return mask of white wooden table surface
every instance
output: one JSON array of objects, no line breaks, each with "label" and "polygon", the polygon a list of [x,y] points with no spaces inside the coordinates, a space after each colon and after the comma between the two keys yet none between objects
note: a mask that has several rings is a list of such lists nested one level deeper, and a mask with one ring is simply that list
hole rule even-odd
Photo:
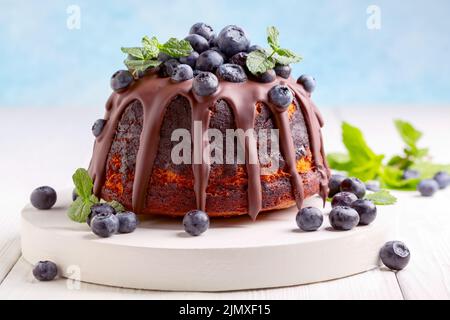
[{"label": "white wooden table surface", "polygon": [[[83,283],[79,289],[67,285],[67,281],[63,279],[48,283],[40,283],[33,279],[30,265],[21,258],[19,227],[19,214],[33,188],[42,185],[50,185],[57,189],[71,187],[71,176],[75,169],[87,165],[91,156],[93,140],[90,129],[93,121],[103,115],[102,108],[92,109],[81,108],[77,109],[16,109],[0,108],[0,192],[0,299],[246,299],[450,299],[450,189],[442,192],[432,199],[419,198],[416,193],[395,193],[399,198],[397,219],[393,224],[397,234],[397,240],[405,240],[412,253],[412,260],[407,269],[398,273],[394,273],[383,268],[348,278],[322,283],[287,288],[223,293],[181,293],[132,290],[99,286]],[[410,120],[425,133],[422,143],[430,148],[437,162],[450,163],[450,108],[419,106],[416,107],[346,108],[321,109],[328,124],[324,131],[327,151],[343,151],[340,135],[340,122],[344,120],[362,128],[370,145],[379,153],[392,154],[401,150],[402,143],[395,131],[392,120],[396,118]]]}]

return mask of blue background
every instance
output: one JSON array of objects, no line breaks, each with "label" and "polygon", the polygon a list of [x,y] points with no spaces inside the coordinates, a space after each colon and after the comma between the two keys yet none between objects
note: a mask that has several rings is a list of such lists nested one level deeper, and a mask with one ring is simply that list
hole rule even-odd
[{"label": "blue background", "polygon": [[[266,27],[273,24],[280,29],[282,45],[302,54],[304,61],[293,68],[295,77],[305,73],[314,75],[319,80],[315,99],[321,106],[390,105],[450,104],[450,0],[408,1],[364,1],[360,0],[320,1],[209,0],[119,1],[35,1],[1,0],[0,11],[0,107],[55,106],[102,107],[110,92],[109,79],[116,69],[121,69],[124,56],[120,51],[120,46],[137,46],[143,35],[157,35],[162,42],[171,36],[183,38],[193,23],[203,21],[212,25],[217,31],[227,24],[237,24],[244,27],[253,43],[264,44]],[[373,3],[381,8],[381,30],[370,30],[366,27],[367,7]],[[66,25],[68,6],[73,4],[81,7],[81,30],[69,30]]]}]

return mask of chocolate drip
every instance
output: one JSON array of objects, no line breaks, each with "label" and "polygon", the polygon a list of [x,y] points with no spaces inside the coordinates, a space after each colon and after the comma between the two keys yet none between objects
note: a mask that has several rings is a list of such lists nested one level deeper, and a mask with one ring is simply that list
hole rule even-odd
[{"label": "chocolate drip", "polygon": [[[304,199],[303,182],[297,169],[295,148],[290,128],[287,110],[281,110],[268,101],[268,93],[272,87],[278,84],[287,84],[291,89],[300,103],[310,137],[310,146],[315,167],[321,176],[320,194],[326,200],[328,189],[329,171],[324,153],[320,128],[323,124],[322,117],[304,89],[291,79],[278,78],[275,82],[264,84],[251,81],[244,83],[221,82],[219,90],[212,97],[197,97],[192,91],[192,80],[175,84],[168,79],[158,78],[155,74],[141,79],[122,93],[113,93],[106,105],[105,119],[107,122],[101,135],[97,138],[89,171],[95,181],[94,193],[99,196],[105,179],[106,162],[119,120],[126,107],[135,100],[139,101],[143,107],[144,127],[141,136],[141,145],[137,155],[135,176],[132,199],[133,209],[137,214],[142,211],[151,177],[160,139],[160,131],[167,106],[178,96],[183,96],[190,102],[192,113],[192,136],[194,147],[201,150],[194,150],[193,157],[195,157],[196,151],[200,151],[201,159],[193,159],[194,188],[197,208],[206,212],[207,189],[210,171],[209,159],[203,159],[210,156],[206,151],[209,144],[208,130],[211,115],[210,108],[219,100],[226,100],[233,109],[237,128],[246,131],[254,128],[256,113],[256,105],[259,101],[269,106],[275,118],[280,133],[281,151],[286,161],[287,171],[290,175],[297,206],[301,208]],[[239,142],[245,147],[245,152],[248,181],[248,213],[254,220],[262,209],[261,172],[258,156],[256,137],[251,135]],[[201,125],[201,130],[197,132],[199,128],[195,124],[197,120]]]}]

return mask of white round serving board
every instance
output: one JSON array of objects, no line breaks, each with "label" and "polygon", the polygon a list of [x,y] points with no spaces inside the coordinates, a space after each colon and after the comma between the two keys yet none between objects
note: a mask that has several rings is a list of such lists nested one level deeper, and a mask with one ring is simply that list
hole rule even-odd
[{"label": "white round serving board", "polygon": [[[349,276],[370,270],[379,266],[379,250],[389,238],[391,220],[379,209],[378,218],[372,226],[360,227],[348,232],[339,232],[330,229],[327,214],[323,227],[317,232],[308,233],[298,230],[295,220],[297,210],[293,208],[261,215],[255,223],[248,217],[212,220],[211,228],[201,237],[190,237],[183,230],[181,220],[152,217],[141,218],[140,226],[133,234],[117,235],[107,239],[100,239],[93,234],[87,225],[73,222],[65,215],[71,202],[71,189],[58,193],[59,201],[51,211],[39,211],[28,205],[22,212],[21,236],[23,257],[32,264],[42,260],[50,260],[57,264],[63,277],[79,277],[84,282],[127,288],[178,291],[226,291],[291,286],[325,281]],[[305,204],[320,206],[321,200],[314,197]]]}]

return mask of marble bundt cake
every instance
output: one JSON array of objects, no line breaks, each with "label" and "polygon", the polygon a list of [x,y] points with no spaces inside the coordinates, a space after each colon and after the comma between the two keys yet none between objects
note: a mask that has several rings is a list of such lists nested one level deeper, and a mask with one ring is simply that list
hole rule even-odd
[{"label": "marble bundt cake", "polygon": [[[189,47],[182,57],[162,45],[156,45],[159,50],[158,58],[145,58],[146,45],[140,49],[144,54],[141,62],[146,67],[133,69],[141,55],[130,49],[122,49],[128,53],[129,71],[120,71],[113,76],[111,84],[115,91],[107,101],[105,118],[97,122],[93,129],[96,139],[89,171],[94,181],[94,193],[102,199],[119,201],[126,208],[140,214],[157,214],[182,217],[190,210],[197,209],[207,212],[210,217],[227,217],[248,214],[254,218],[261,212],[302,205],[304,198],[317,194],[325,198],[328,193],[329,170],[325,159],[321,131],[323,120],[311,97],[310,83],[290,78],[290,68],[281,66],[259,73],[252,73],[247,60],[253,52],[262,53],[261,49],[251,47],[242,29],[235,26],[228,26],[216,37],[209,25],[197,24],[191,30],[191,36],[176,43]],[[225,138],[228,129],[254,129],[255,135],[262,129],[279,129],[279,151],[270,150],[269,158],[278,157],[279,170],[268,175],[261,175],[263,159],[252,164],[248,161],[249,151],[258,149],[254,139],[245,139],[246,164],[189,163],[175,164],[171,157],[172,150],[179,142],[172,139],[173,130],[184,129],[192,135],[192,145],[198,140],[203,147],[210,143],[207,131],[210,128],[219,130]],[[200,133],[193,129],[195,122],[203,124]]]}]

